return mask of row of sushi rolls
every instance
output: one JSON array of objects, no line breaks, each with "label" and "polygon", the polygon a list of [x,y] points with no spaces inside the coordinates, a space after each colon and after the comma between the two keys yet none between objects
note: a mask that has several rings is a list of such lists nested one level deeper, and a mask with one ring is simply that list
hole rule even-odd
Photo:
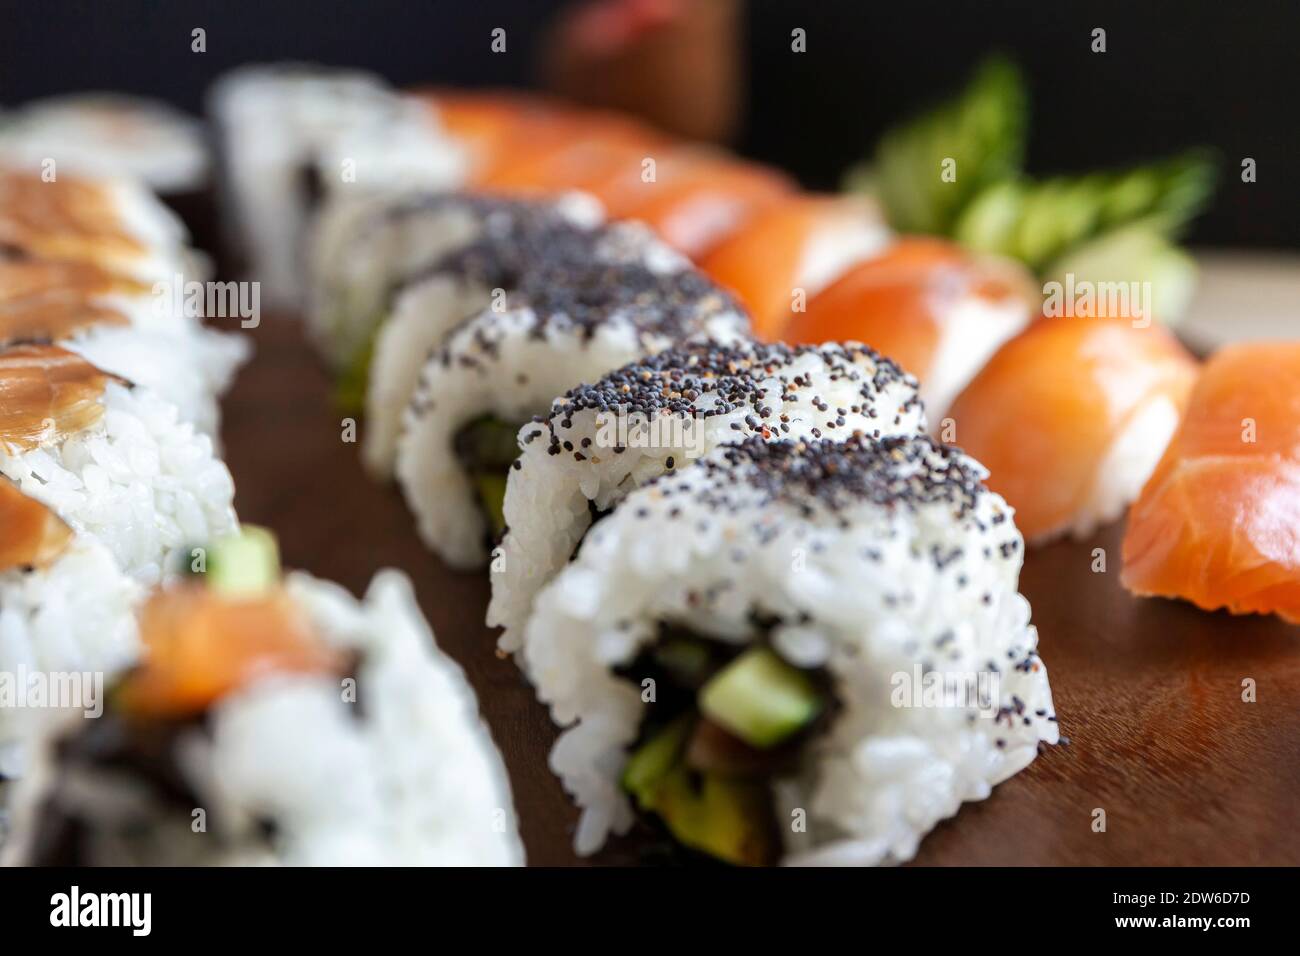
[{"label": "row of sushi rolls", "polygon": [[[360,431],[359,450],[373,479],[399,486],[423,541],[451,567],[490,575],[500,667],[518,667],[561,730],[548,762],[581,811],[573,846],[587,856],[638,823],[670,839],[683,855],[740,864],[882,864],[910,860],[927,832],[1062,741],[1030,606],[1017,589],[1025,548],[1127,517],[1121,582],[1130,592],[1300,621],[1300,343],[1229,346],[1200,362],[1167,330],[1186,304],[1191,265],[1175,238],[1204,201],[1214,174],[1199,153],[1114,172],[1031,180],[1021,172],[1023,83],[1010,63],[989,60],[956,97],[892,130],[843,194],[803,194],[784,174],[617,116],[518,92],[398,91],[366,73],[296,65],[239,68],[212,86],[207,125],[145,100],[85,94],[15,108],[0,123],[0,630],[2,859],[17,864],[523,864],[524,854],[506,771],[463,672],[437,645],[402,571],[379,570],[363,599],[303,571],[282,571],[271,531],[238,523],[232,477],[220,456],[219,403],[257,334],[174,305],[158,284],[212,277],[183,220],[215,179],[222,225],[270,308],[301,314]],[[1156,290],[1150,308],[1046,314],[1051,279],[1140,279]]]}]

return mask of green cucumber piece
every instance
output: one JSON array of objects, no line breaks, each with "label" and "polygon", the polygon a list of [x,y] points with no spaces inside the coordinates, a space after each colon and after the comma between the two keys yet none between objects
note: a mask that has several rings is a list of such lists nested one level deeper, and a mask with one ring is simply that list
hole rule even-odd
[{"label": "green cucumber piece", "polygon": [[758,748],[772,747],[791,736],[812,721],[823,707],[821,697],[806,674],[782,660],[768,648],[754,648],[741,655],[711,679],[700,692],[699,705],[704,714],[748,744]]},{"label": "green cucumber piece", "polygon": [[278,583],[281,569],[277,538],[266,527],[244,524],[238,533],[218,539],[209,548],[207,578],[208,586],[221,595],[237,599],[254,598],[265,594]]}]

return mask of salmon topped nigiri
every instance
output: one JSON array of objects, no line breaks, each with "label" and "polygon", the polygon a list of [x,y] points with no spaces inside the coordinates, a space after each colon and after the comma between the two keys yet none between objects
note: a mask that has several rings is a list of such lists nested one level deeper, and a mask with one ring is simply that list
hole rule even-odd
[{"label": "salmon topped nigiri", "polygon": [[1275,613],[1291,623],[1300,623],[1300,342],[1262,342],[1225,347],[1208,361],[1192,393],[1181,425],[1130,512],[1123,548],[1123,584],[1136,595],[1183,598],[1206,610],[1225,609],[1233,613]]},{"label": "salmon topped nigiri", "polygon": [[810,300],[803,312],[795,312],[781,331],[781,337],[795,344],[850,340],[861,341],[894,360],[919,379],[928,418],[933,425],[941,421],[950,402],[1002,343],[1022,329],[1030,321],[1033,293],[1027,273],[1008,260],[976,259],[952,243],[930,238],[910,237],[898,240],[880,255],[862,262]]},{"label": "salmon topped nigiri", "polygon": [[755,216],[741,231],[717,247],[701,262],[701,268],[720,284],[732,290],[749,310],[759,338],[779,339],[781,326],[790,313],[797,292],[807,299],[822,290],[853,264],[877,253],[888,242],[888,229],[877,206],[863,197],[813,195],[792,197]]},{"label": "salmon topped nigiri", "polygon": [[1115,518],[1138,493],[1178,425],[1179,417],[1197,373],[1196,362],[1168,331],[1156,324],[1141,328],[1114,318],[1041,318],[1001,348],[951,405],[943,439],[961,447],[989,469],[988,485],[1016,509],[1016,523],[1028,541],[1039,542],[1070,531],[1078,537]]},{"label": "salmon topped nigiri", "polygon": [[654,161],[621,171],[609,181],[590,184],[589,191],[601,201],[611,218],[636,218],[650,225],[667,243],[696,261],[763,212],[790,196],[795,184],[782,173],[754,163],[744,162],[710,149],[690,146],[674,148],[646,158]]},{"label": "salmon topped nigiri", "polygon": [[105,408],[102,399],[106,385],[117,377],[102,371],[77,354],[54,345],[31,344],[12,346],[0,351],[0,447],[11,452],[29,450],[92,426],[104,416]]},{"label": "salmon topped nigiri", "polygon": [[44,504],[26,495],[12,482],[0,477],[0,557],[0,573],[22,568],[44,568],[64,552],[73,537],[72,529]]}]

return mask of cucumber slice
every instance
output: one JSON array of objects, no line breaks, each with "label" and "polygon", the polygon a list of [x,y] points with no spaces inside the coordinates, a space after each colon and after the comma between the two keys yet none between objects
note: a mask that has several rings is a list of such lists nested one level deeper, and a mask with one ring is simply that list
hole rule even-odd
[{"label": "cucumber slice", "polygon": [[699,701],[701,712],[752,746],[764,749],[778,744],[811,722],[822,709],[822,699],[805,673],[786,663],[768,648],[755,648],[744,653],[711,679],[700,692]]},{"label": "cucumber slice", "polygon": [[277,540],[274,534],[266,528],[245,524],[238,533],[218,539],[209,548],[207,579],[209,587],[221,595],[232,598],[253,598],[265,594],[278,583],[281,569]]}]

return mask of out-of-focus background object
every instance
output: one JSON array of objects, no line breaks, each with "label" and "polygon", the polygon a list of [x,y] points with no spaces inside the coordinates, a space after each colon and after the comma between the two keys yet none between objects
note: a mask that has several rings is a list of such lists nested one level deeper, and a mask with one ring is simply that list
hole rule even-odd
[{"label": "out-of-focus background object", "polygon": [[739,125],[742,88],[741,65],[740,0],[584,0],[561,12],[541,51],[541,77],[548,88],[576,102],[637,113],[666,130],[694,140],[729,141]]},{"label": "out-of-focus background object", "polygon": [[1199,252],[1196,257],[1200,270],[1200,282],[1178,331],[1186,342],[1199,352],[1208,353],[1227,342],[1266,339],[1294,338],[1300,335],[1300,255],[1286,252],[1268,253],[1218,250]]}]

